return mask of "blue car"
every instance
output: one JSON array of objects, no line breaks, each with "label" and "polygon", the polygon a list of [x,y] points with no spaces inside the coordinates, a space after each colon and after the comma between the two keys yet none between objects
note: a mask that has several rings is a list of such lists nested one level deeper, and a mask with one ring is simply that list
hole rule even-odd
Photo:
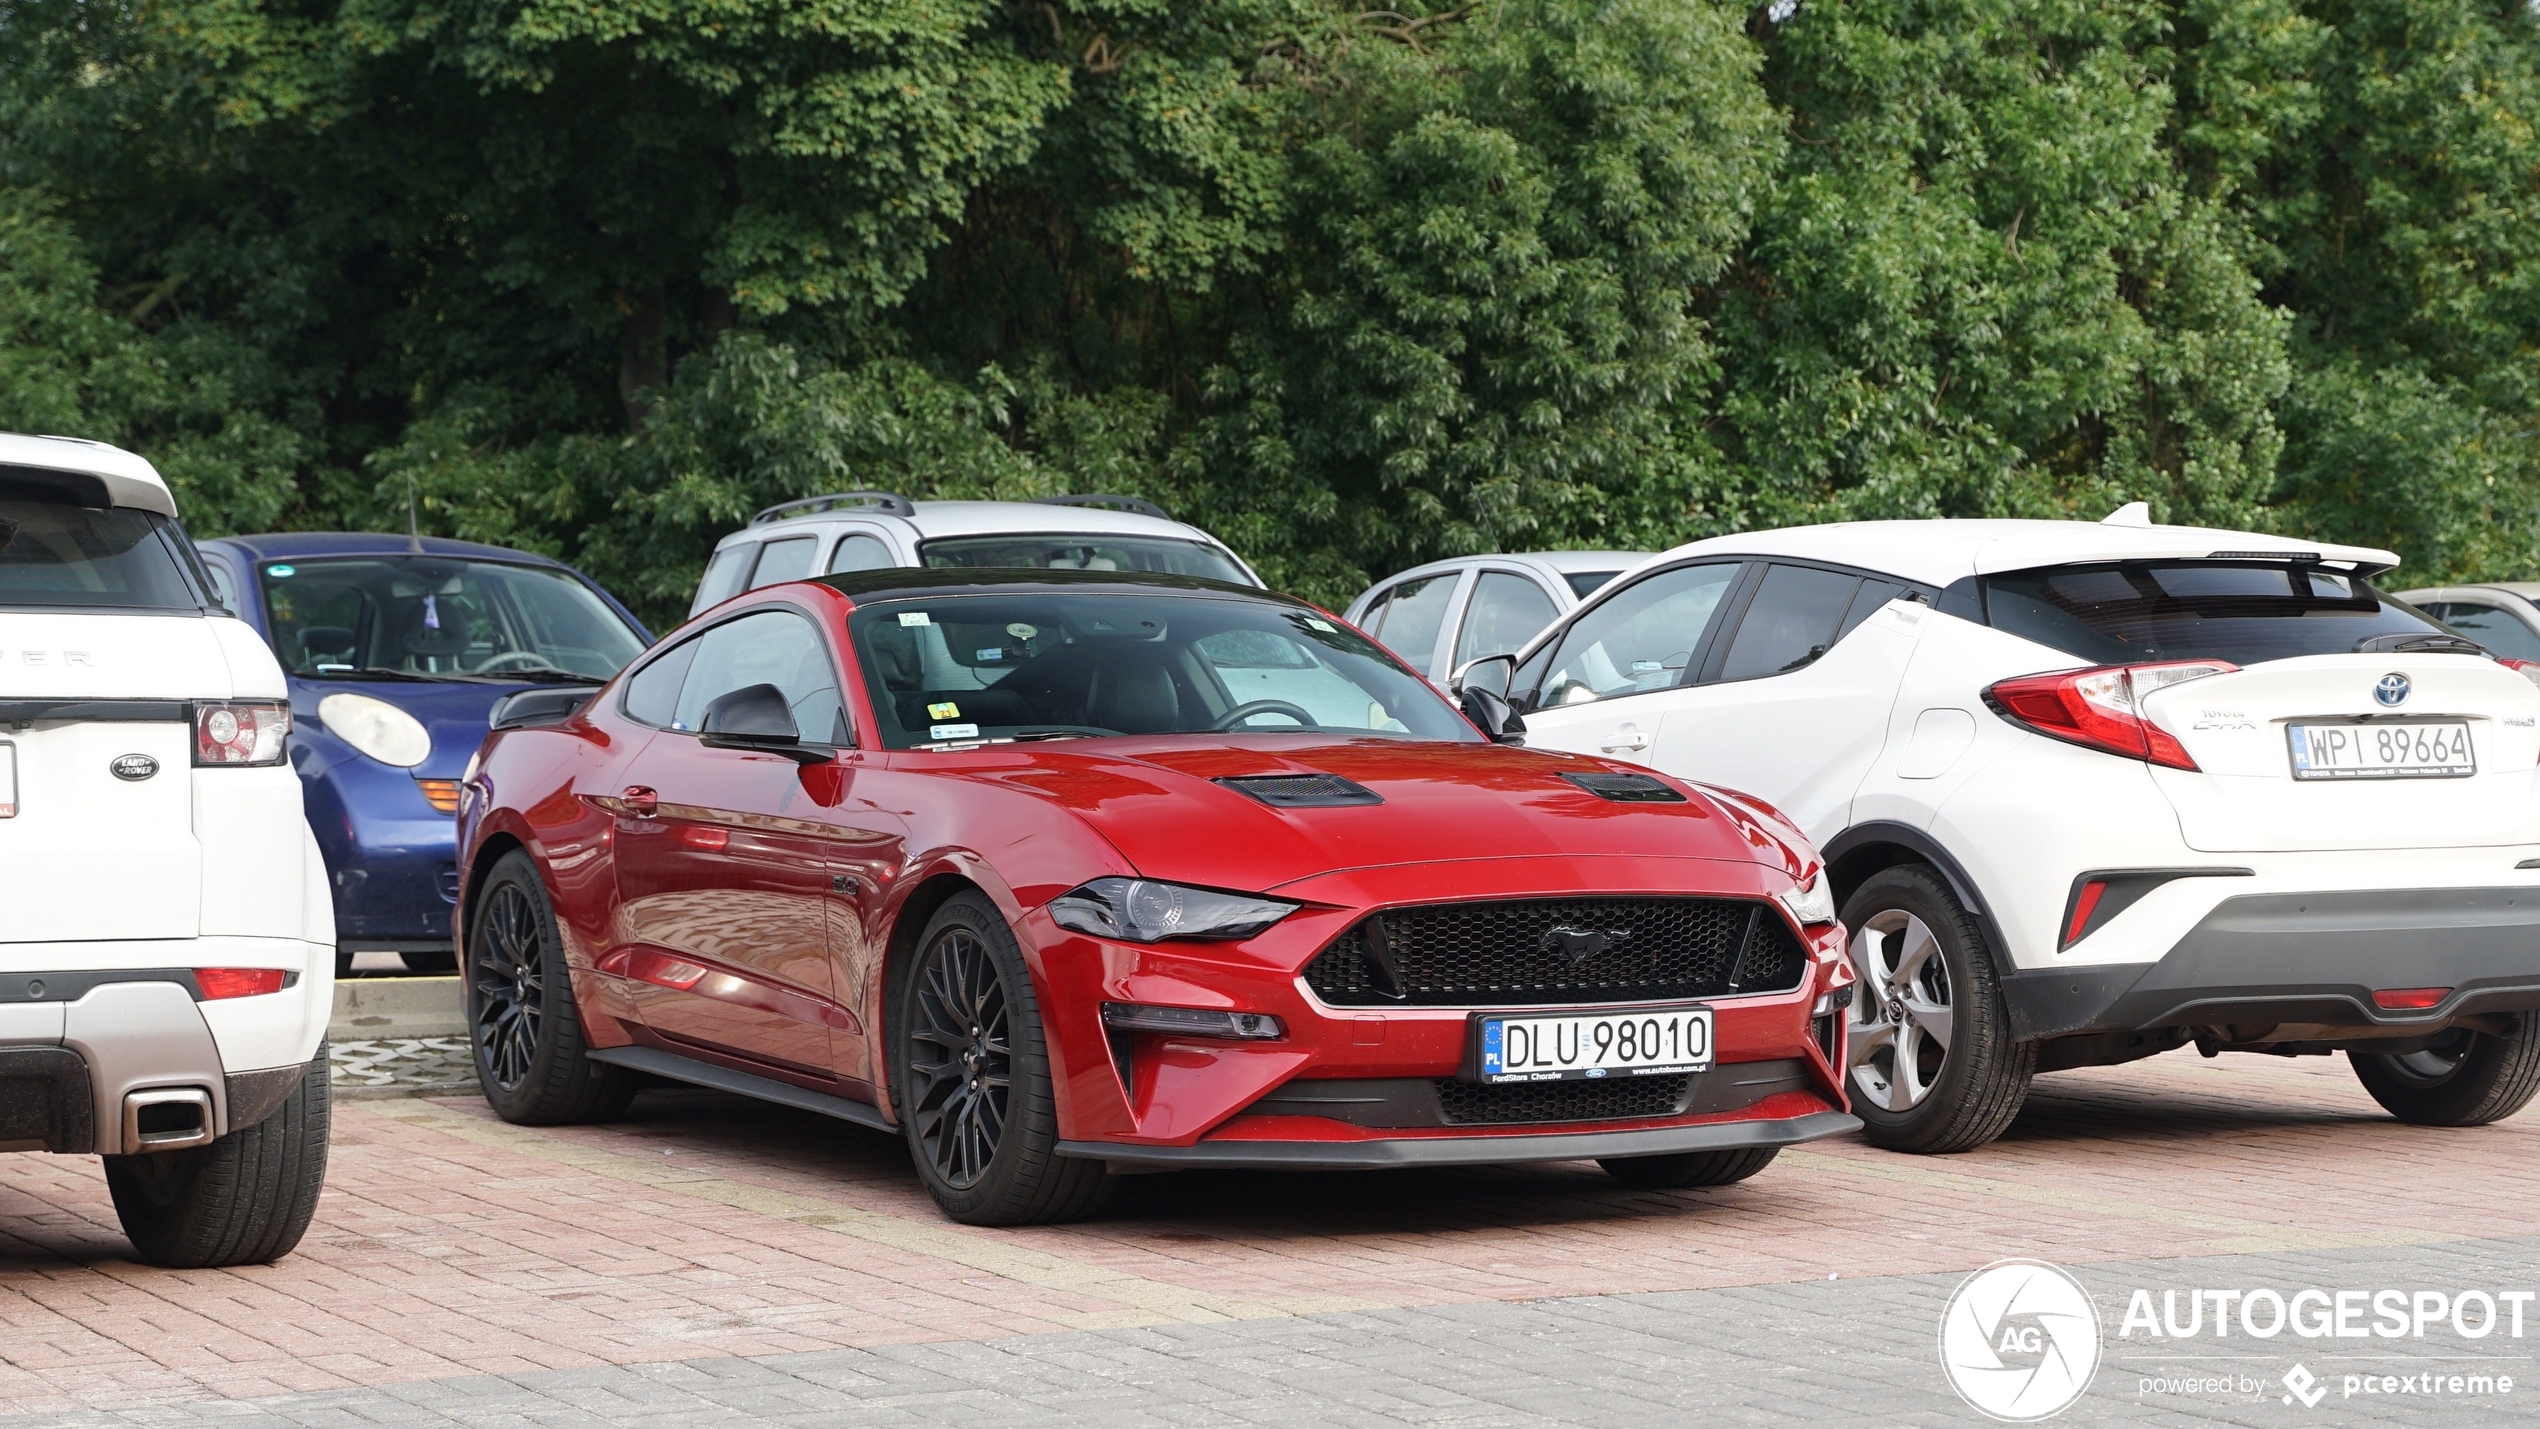
[{"label": "blue car", "polygon": [[411,971],[448,971],[455,966],[450,917],[456,894],[455,827],[459,781],[488,730],[492,706],[512,693],[538,687],[598,686],[641,652],[652,638],[631,612],[580,572],[549,558],[462,541],[372,534],[296,533],[209,539],[198,543],[221,599],[272,645],[288,677],[293,715],[288,757],[302,780],[306,812],[333,881],[340,973],[360,950],[397,952]]}]

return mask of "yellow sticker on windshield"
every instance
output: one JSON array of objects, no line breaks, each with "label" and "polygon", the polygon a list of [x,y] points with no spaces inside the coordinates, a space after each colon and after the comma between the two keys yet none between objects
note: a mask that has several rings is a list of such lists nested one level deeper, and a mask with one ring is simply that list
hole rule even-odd
[{"label": "yellow sticker on windshield", "polygon": [[957,719],[961,713],[956,702],[938,702],[927,705],[927,711],[930,719],[943,720]]}]

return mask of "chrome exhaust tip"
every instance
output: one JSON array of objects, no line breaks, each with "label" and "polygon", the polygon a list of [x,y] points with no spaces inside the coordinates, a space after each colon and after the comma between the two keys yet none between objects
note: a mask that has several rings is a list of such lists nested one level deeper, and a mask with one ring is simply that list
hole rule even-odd
[{"label": "chrome exhaust tip", "polygon": [[155,1088],[129,1092],[124,1099],[122,1113],[122,1146],[124,1154],[141,1154],[178,1150],[209,1144],[215,1139],[213,1105],[208,1092],[198,1088]]}]

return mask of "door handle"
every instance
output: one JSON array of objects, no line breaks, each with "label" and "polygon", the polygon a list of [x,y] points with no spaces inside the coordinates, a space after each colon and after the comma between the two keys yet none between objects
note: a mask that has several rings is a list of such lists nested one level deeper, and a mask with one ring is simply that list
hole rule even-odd
[{"label": "door handle", "polygon": [[658,792],[650,786],[627,786],[621,793],[621,799],[628,812],[642,818],[653,818],[658,812]]},{"label": "door handle", "polygon": [[1649,748],[1650,738],[1646,733],[1634,728],[1627,727],[1600,744],[1601,751],[1608,753],[1617,753],[1625,751],[1640,751]]}]

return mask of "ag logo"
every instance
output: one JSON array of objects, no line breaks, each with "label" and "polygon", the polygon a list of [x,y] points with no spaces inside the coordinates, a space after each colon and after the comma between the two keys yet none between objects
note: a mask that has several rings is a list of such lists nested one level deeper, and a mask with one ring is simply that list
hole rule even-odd
[{"label": "ag logo", "polygon": [[2386,674],[2377,681],[2373,688],[2374,697],[2378,703],[2386,707],[2395,707],[2405,703],[2413,687],[2409,677],[2401,673],[2394,672]]},{"label": "ag logo", "polygon": [[110,772],[118,779],[129,782],[137,782],[149,779],[157,773],[160,767],[156,759],[146,754],[133,753],[117,757],[110,764]]},{"label": "ag logo", "polygon": [[2009,1422],[2033,1422],[2057,1415],[2080,1397],[2094,1376],[2102,1350],[2100,1325],[2093,1302],[2079,1284],[2059,1268],[2038,1261],[2014,1259],[1989,1264],[1962,1283],[1945,1308],[1940,1331],[1940,1358],[1952,1386],[1972,1408],[1989,1417]]}]

